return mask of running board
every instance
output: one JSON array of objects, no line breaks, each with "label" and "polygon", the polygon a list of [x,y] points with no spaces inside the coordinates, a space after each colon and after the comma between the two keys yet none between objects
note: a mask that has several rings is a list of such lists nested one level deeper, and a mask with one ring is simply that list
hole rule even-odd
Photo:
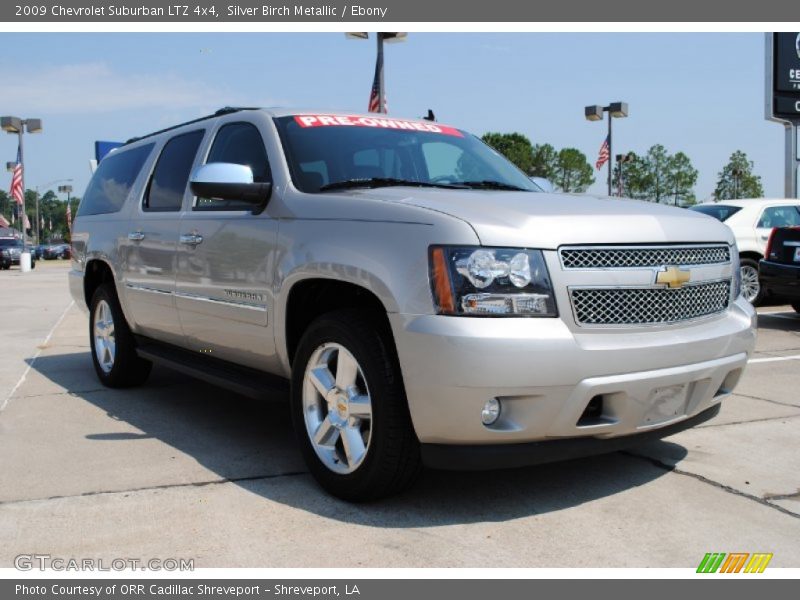
[{"label": "running board", "polygon": [[287,400],[289,389],[289,381],[281,377],[218,359],[199,355],[187,350],[140,336],[135,336],[137,343],[137,354],[142,358],[168,367],[196,378],[251,398],[262,400]]}]

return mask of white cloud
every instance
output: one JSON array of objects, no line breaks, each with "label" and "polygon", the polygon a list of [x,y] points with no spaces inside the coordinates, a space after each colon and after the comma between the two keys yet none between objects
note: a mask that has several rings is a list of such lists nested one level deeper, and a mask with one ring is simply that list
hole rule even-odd
[{"label": "white cloud", "polygon": [[242,103],[242,99],[228,91],[211,88],[207,82],[189,81],[168,73],[154,73],[127,75],[113,71],[107,64],[100,62],[66,65],[38,70],[25,70],[25,76],[19,85],[7,85],[3,87],[2,99],[6,110],[30,112],[78,114],[154,108],[162,109],[178,109],[202,107],[218,103],[233,105]]}]

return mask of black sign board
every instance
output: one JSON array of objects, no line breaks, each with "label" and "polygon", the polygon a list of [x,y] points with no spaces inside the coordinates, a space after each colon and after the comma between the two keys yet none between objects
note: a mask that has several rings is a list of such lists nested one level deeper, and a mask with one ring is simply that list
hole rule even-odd
[{"label": "black sign board", "polygon": [[800,119],[800,33],[775,33],[773,40],[773,116],[789,118],[793,120]]}]

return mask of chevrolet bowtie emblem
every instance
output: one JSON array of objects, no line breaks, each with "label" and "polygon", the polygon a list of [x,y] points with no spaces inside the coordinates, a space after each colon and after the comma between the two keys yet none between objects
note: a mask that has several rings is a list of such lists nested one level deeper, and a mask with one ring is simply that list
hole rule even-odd
[{"label": "chevrolet bowtie emblem", "polygon": [[671,266],[669,267],[665,267],[663,271],[658,271],[656,278],[656,284],[666,285],[672,289],[677,289],[683,287],[684,284],[689,282],[691,278],[691,272],[688,270],[683,270],[675,266]]}]

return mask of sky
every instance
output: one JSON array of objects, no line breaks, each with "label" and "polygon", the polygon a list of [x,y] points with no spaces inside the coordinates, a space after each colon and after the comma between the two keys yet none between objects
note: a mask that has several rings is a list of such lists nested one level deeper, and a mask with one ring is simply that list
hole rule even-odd
[{"label": "sky", "polygon": [[[439,121],[476,133],[521,131],[533,142],[579,148],[593,164],[606,133],[606,122],[585,121],[583,106],[628,101],[631,116],[614,121],[614,153],[644,152],[655,143],[664,144],[669,152],[685,151],[700,173],[695,192],[699,201],[711,197],[718,173],[734,150],[744,150],[762,178],[766,196],[782,197],[784,127],[764,119],[764,35],[751,33],[574,33],[411,33],[405,42],[386,46],[385,73],[390,116],[420,117],[433,108]],[[280,106],[365,112],[374,69],[375,41],[348,40],[342,33],[53,33],[11,34],[0,34],[0,69],[5,75],[0,98],[0,114],[43,119],[44,132],[25,137],[26,187],[32,189],[58,179],[73,178],[74,193],[81,196],[89,180],[95,140],[123,140],[208,114],[223,106]],[[16,136],[0,135],[0,163],[16,159]],[[589,192],[604,193],[607,170],[603,168]],[[10,188],[10,174],[3,171],[0,186]]]}]

